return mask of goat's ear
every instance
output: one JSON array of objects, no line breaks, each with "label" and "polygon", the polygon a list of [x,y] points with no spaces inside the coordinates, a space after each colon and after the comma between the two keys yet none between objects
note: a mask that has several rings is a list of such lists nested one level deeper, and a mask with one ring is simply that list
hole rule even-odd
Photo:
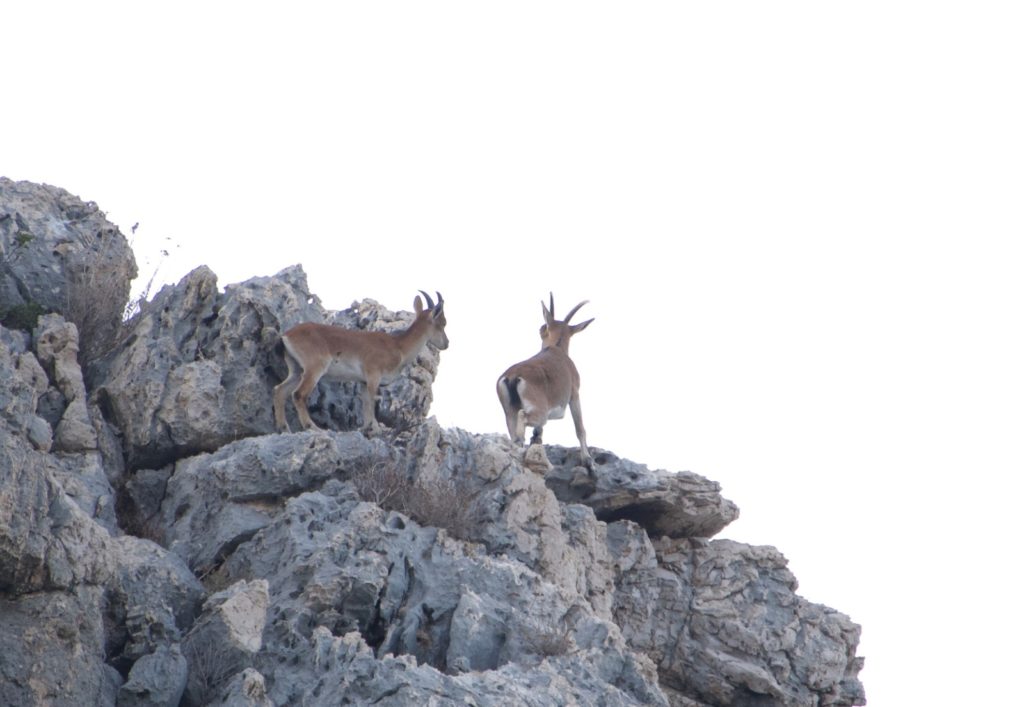
[{"label": "goat's ear", "polygon": [[570,327],[572,334],[578,333],[584,330],[588,325],[594,321],[594,317],[584,322],[574,325]]},{"label": "goat's ear", "polygon": [[539,332],[541,338],[543,339],[547,336],[548,330],[548,326],[548,324],[541,325]]},{"label": "goat's ear", "polygon": [[443,315],[443,309],[444,305],[443,301],[436,305],[436,306],[432,311],[432,315],[434,320],[440,319]]},{"label": "goat's ear", "polygon": [[414,300],[414,310],[417,316],[423,312],[423,305],[421,300],[419,296],[417,295]]}]

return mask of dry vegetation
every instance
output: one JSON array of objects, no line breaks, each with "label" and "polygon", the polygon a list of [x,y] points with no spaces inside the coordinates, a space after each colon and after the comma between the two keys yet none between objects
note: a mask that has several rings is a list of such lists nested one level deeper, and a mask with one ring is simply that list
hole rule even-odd
[{"label": "dry vegetation", "polygon": [[67,299],[64,316],[76,325],[79,333],[79,360],[83,365],[97,360],[114,349],[128,335],[123,317],[129,293],[130,283],[121,278],[114,267],[105,267],[101,264],[69,265],[67,272]]},{"label": "dry vegetation", "polygon": [[225,644],[215,642],[208,639],[197,639],[190,635],[184,640],[182,652],[188,663],[189,673],[189,696],[194,704],[207,704],[215,697],[217,692],[237,673],[249,666],[249,658],[238,649]]},{"label": "dry vegetation", "polygon": [[464,540],[473,540],[477,533],[480,516],[475,498],[468,489],[448,479],[413,479],[393,462],[377,462],[353,474],[351,479],[362,499],[379,505],[387,510],[403,513],[422,525],[446,529],[451,536]]}]

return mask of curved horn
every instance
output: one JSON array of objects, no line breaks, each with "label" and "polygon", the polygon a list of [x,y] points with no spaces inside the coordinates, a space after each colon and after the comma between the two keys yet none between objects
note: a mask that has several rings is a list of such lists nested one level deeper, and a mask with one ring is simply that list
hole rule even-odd
[{"label": "curved horn", "polygon": [[552,319],[556,318],[555,317],[555,312],[553,300],[553,292],[549,292],[549,299],[550,305],[549,309]]},{"label": "curved horn", "polygon": [[427,304],[428,309],[432,310],[435,306],[433,301],[429,294],[422,290],[418,290],[424,297]]},{"label": "curved horn", "polygon": [[589,300],[584,300],[578,304],[574,307],[572,309],[568,314],[564,320],[566,324],[570,321],[573,315],[583,306],[589,302]]},{"label": "curved horn", "polygon": [[444,302],[443,297],[439,291],[435,291],[438,299],[437,304],[437,308],[440,310]]}]

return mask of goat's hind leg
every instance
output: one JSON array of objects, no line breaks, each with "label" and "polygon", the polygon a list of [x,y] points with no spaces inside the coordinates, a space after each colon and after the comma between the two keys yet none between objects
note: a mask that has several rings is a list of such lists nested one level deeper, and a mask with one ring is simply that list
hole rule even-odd
[{"label": "goat's hind leg", "polygon": [[273,410],[276,429],[281,432],[286,432],[290,431],[285,412],[285,401],[287,397],[293,394],[301,379],[301,372],[298,365],[290,355],[286,353],[285,358],[288,368],[288,377],[275,387],[273,393]]},{"label": "goat's hind leg", "polygon": [[304,370],[299,384],[292,393],[292,398],[301,424],[304,429],[321,429],[312,421],[308,409],[307,400],[310,395],[327,369],[327,362],[317,370]]}]

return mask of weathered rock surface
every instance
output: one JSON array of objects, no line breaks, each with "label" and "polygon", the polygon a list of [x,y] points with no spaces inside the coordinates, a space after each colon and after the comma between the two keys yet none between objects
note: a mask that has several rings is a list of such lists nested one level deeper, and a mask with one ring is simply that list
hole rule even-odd
[{"label": "weathered rock surface", "polygon": [[786,560],[775,548],[750,546],[725,540],[663,539],[637,553],[632,550],[631,571],[622,573],[615,601],[615,619],[632,644],[657,661],[663,685],[705,705],[753,704],[810,705],[863,704],[863,688],[855,678],[863,663],[855,654],[860,629],[845,616],[829,608],[808,602],[796,595],[796,580],[786,567]]},{"label": "weathered rock surface", "polygon": [[238,546],[272,521],[287,498],[320,486],[334,476],[353,473],[389,456],[386,444],[377,440],[367,440],[362,434],[354,432],[332,434],[310,431],[302,433],[259,437],[232,443],[215,452],[185,459],[175,464],[166,486],[159,512],[156,528],[165,545],[180,556],[193,570],[202,573],[215,567]]},{"label": "weathered rock surface", "polygon": [[[401,688],[406,700],[441,690],[488,703],[500,693],[517,694],[509,675],[541,686],[566,673],[579,677],[574,689],[596,701],[612,704],[664,704],[652,663],[628,649],[615,625],[598,618],[581,598],[554,585],[516,561],[490,557],[480,549],[359,500],[352,485],[330,481],[321,492],[309,492],[289,501],[280,517],[234,553],[224,565],[229,577],[268,577],[273,606],[264,638],[269,645],[260,670],[273,682],[268,695],[275,704],[329,704],[336,698],[330,686],[341,678],[356,695],[371,701]],[[409,656],[398,678],[377,666],[366,676],[352,670],[351,661],[373,649],[377,657]],[[535,699],[520,704],[550,704],[551,700]],[[462,675],[478,675],[476,680],[459,680]]]},{"label": "weathered rock surface", "polygon": [[189,673],[188,664],[177,645],[170,647],[162,646],[152,653],[142,656],[132,666],[127,680],[120,688],[117,699],[117,707],[177,707],[180,703],[186,687]]},{"label": "weathered rock surface", "polygon": [[608,522],[631,520],[642,526],[651,537],[712,537],[739,516],[739,510],[735,504],[721,496],[719,484],[691,472],[652,471],[643,465],[619,458],[609,452],[598,450],[592,452],[601,472],[593,478],[588,478],[579,466],[578,451],[550,445],[546,451],[553,468],[545,477],[546,483],[562,503],[582,503],[593,509],[598,519]]},{"label": "weathered rock surface", "polygon": [[249,582],[241,581],[210,597],[204,605],[202,614],[190,631],[184,642],[186,658],[188,662],[188,678],[185,703],[192,705],[203,705],[215,699],[218,688],[228,679],[245,669],[261,649],[269,602],[268,583],[264,578]]},{"label": "weathered rock surface", "polygon": [[334,315],[323,311],[297,267],[218,291],[214,274],[201,267],[145,307],[127,341],[83,376],[77,361],[77,330],[58,315],[42,317],[31,334],[0,328],[0,646],[0,704],[197,705],[475,704],[480,705],[863,705],[856,650],[860,629],[840,612],[800,599],[784,558],[776,549],[709,539],[738,515],[715,483],[694,474],[657,471],[596,449],[593,475],[579,466],[578,450],[547,447],[541,474],[504,435],[478,435],[425,420],[439,356],[430,348],[380,399],[377,413],[387,429],[370,439],[356,430],[360,408],[354,387],[322,385],[310,407],[324,431],[275,434],[269,396],[285,369],[276,347],[281,329],[304,319],[393,331],[412,315],[388,312],[370,299]]},{"label": "weathered rock surface", "polygon": [[85,202],[60,188],[0,177],[0,320],[19,307],[36,307],[45,312],[60,312],[70,319],[89,323],[90,347],[100,349],[108,346],[121,322],[121,317],[128,300],[131,281],[138,273],[134,257],[127,241],[115,225],[109,222],[93,202]]},{"label": "weathered rock surface", "polygon": [[66,591],[44,591],[18,596],[0,593],[0,688],[0,705],[53,705],[72,707],[85,704],[114,705],[121,679],[116,670],[105,662],[104,590],[99,586],[80,585]]}]

